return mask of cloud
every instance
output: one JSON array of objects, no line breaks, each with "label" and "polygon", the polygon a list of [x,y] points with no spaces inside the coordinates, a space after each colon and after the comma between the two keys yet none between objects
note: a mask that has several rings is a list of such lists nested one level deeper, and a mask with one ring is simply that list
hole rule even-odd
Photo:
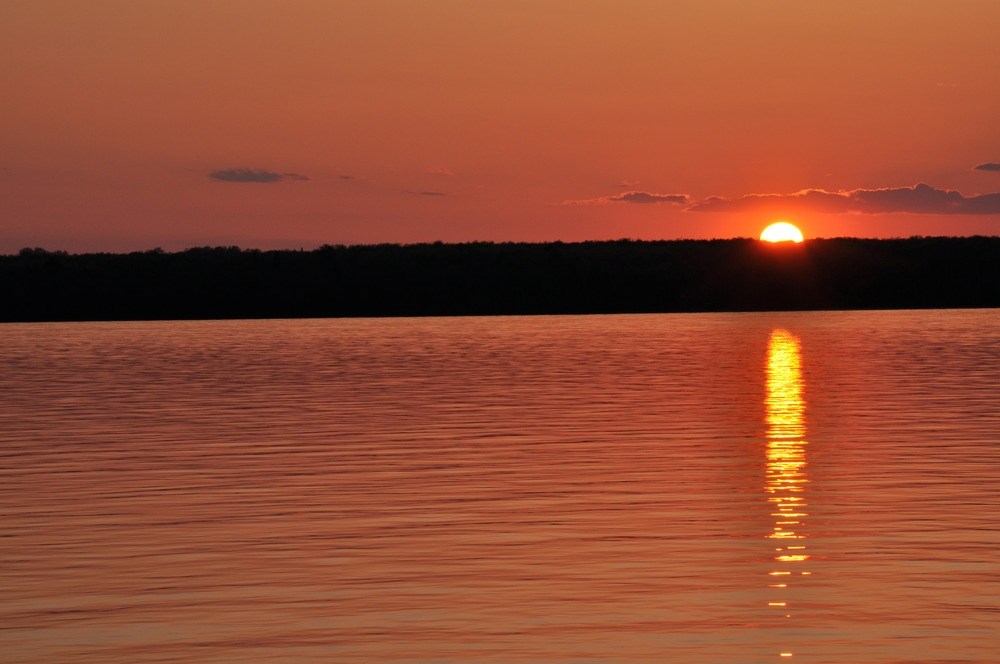
[{"label": "cloud", "polygon": [[845,213],[849,211],[849,196],[839,192],[829,192],[822,190],[812,189],[789,194],[752,194],[733,199],[713,196],[689,206],[686,210],[696,212],[747,212],[772,210],[778,208],[793,210],[804,210],[828,213]]},{"label": "cloud", "polygon": [[452,176],[453,172],[449,168],[442,166],[433,166],[428,168],[428,172],[430,173],[448,176]]},{"label": "cloud", "polygon": [[682,194],[664,194],[639,191],[628,191],[620,194],[616,194],[593,199],[571,200],[564,201],[562,205],[601,205],[624,204],[653,204],[668,203],[681,205],[686,204],[690,201],[689,196]]},{"label": "cloud", "polygon": [[354,176],[345,174],[339,174],[337,177],[341,180],[353,180],[358,179]]},{"label": "cloud", "polygon": [[279,181],[284,179],[299,180],[310,180],[308,176],[295,173],[279,173],[262,169],[240,168],[227,169],[212,171],[207,177],[220,181],[246,183],[270,183]]},{"label": "cloud", "polygon": [[447,195],[446,193],[437,191],[408,191],[408,193],[424,196],[434,196],[438,197]]},{"label": "cloud", "polygon": [[986,163],[980,164],[974,167],[973,170],[980,171],[1000,171],[1000,163],[992,163],[988,162]]},{"label": "cloud", "polygon": [[697,212],[781,212],[882,214],[899,212],[915,214],[989,215],[1000,214],[1000,193],[983,194],[966,197],[957,191],[937,189],[921,182],[911,187],[872,189],[859,189],[848,191],[827,191],[819,189],[811,189],[789,194],[753,194],[733,199],[711,197],[690,206],[685,210]]}]

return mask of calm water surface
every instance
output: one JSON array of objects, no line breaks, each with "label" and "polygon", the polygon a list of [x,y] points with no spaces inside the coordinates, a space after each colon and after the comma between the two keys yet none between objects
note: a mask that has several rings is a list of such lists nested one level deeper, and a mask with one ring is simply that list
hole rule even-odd
[{"label": "calm water surface", "polygon": [[1000,310],[0,325],[0,515],[0,644],[5,662],[259,662],[287,660],[365,662],[893,662],[997,662],[1000,631]]}]

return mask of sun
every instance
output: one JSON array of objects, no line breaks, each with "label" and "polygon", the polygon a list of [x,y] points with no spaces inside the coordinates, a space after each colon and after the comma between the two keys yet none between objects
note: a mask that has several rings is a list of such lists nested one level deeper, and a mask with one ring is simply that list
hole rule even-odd
[{"label": "sun", "polygon": [[799,243],[803,242],[803,234],[797,227],[790,223],[783,221],[778,221],[767,226],[760,235],[760,240],[773,243],[782,242],[789,242]]}]

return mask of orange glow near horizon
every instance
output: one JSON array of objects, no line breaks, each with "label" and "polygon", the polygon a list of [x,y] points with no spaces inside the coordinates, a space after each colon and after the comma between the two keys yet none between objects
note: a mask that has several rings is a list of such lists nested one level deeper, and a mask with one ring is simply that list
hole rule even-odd
[{"label": "orange glow near horizon", "polygon": [[801,243],[804,239],[802,232],[794,225],[785,221],[780,221],[771,224],[764,229],[760,236],[760,240],[773,243],[786,242]]}]

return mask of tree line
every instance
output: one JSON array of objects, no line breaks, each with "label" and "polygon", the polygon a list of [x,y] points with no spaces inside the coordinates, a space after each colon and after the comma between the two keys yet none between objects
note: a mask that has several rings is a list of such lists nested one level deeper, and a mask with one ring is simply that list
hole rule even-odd
[{"label": "tree line", "polygon": [[315,250],[242,250],[237,247],[204,247],[175,252],[160,251],[78,254],[32,248],[0,258],[0,321],[26,321],[299,317],[551,314],[909,308],[1000,307],[1000,236],[892,239],[814,239],[798,245],[761,243],[755,240],[610,241],[571,243],[491,243],[325,246]]}]

